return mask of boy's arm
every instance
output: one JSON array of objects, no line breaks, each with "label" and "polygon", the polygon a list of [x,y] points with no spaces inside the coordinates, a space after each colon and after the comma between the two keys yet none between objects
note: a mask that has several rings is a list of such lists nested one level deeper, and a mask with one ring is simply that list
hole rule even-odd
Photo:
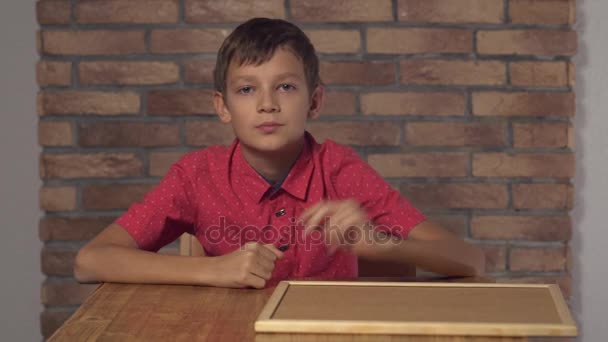
[{"label": "boy's arm", "polygon": [[373,253],[367,256],[369,258],[389,261],[408,262],[428,271],[450,276],[475,276],[482,275],[485,270],[485,257],[483,251],[477,246],[467,243],[433,222],[427,219],[414,227],[409,233],[408,239],[393,237],[390,243],[379,244]]},{"label": "boy's arm", "polygon": [[192,284],[211,283],[213,276],[211,270],[211,258],[199,258],[169,255],[164,255],[139,249],[136,243],[127,231],[118,224],[113,223],[80,250],[75,258],[74,273],[76,279],[81,282],[94,282],[98,281],[107,282],[142,283],[173,284]]},{"label": "boy's arm", "polygon": [[251,243],[229,254],[219,257],[198,257],[167,255],[141,250],[127,231],[119,225],[114,223],[109,226],[90,242],[81,249],[77,255],[74,268],[74,274],[76,279],[81,282],[106,282],[205,285],[225,287],[248,287],[263,288],[266,282],[271,276],[276,259],[282,258],[283,253],[273,246]]},{"label": "boy's arm", "polygon": [[[363,234],[373,231],[388,231],[391,242],[387,243],[386,236],[381,237],[377,243],[366,243],[365,239],[360,239],[349,247],[357,254],[371,259],[410,263],[432,272],[448,275],[461,276],[481,275],[484,271],[484,253],[477,247],[467,243],[429,220],[404,197],[387,183],[385,179],[353,150],[336,144],[332,148],[338,152],[335,156],[338,166],[333,175],[333,182],[340,200],[334,201],[322,201],[306,209],[300,219],[305,222],[308,231],[321,224],[331,236],[343,236],[329,241],[348,241],[348,236],[342,235],[351,228],[361,229]],[[328,160],[329,165],[336,164],[336,161]],[[330,251],[337,247],[330,245]],[[391,231],[394,227],[401,230]]]},{"label": "boy's arm", "polygon": [[[341,201],[322,201],[305,210],[299,219],[305,224],[307,234],[316,229],[323,229],[328,237],[330,252],[342,246],[345,241],[348,248],[352,249],[354,253],[367,259],[410,263],[431,272],[452,276],[473,276],[483,274],[485,267],[485,258],[483,252],[476,246],[469,244],[427,219],[420,222],[411,229],[406,237],[401,233],[393,235],[375,228],[367,219],[367,215],[361,206],[354,200],[345,200]],[[353,229],[358,230],[358,234],[348,233]],[[372,237],[350,239],[350,237]]]}]

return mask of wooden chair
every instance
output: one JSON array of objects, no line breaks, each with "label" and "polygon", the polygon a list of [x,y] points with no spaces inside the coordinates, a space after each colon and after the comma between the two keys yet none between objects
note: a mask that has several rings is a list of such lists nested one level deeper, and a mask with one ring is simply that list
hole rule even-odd
[{"label": "wooden chair", "polygon": [[203,248],[196,238],[194,238],[191,234],[185,233],[180,237],[179,249],[180,251],[180,255],[187,256],[205,256],[205,252]]},{"label": "wooden chair", "polygon": [[[359,277],[409,277],[416,276],[416,268],[410,264],[389,262],[380,262],[359,258],[358,262],[359,272]],[[183,234],[180,238],[180,254],[188,256],[204,256],[205,254],[204,250],[198,241],[189,234]]]}]

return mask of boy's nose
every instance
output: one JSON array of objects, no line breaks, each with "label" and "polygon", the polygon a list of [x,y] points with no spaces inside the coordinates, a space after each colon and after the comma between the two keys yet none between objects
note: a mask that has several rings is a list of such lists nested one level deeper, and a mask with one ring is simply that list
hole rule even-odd
[{"label": "boy's nose", "polygon": [[264,112],[269,113],[281,111],[276,100],[272,94],[270,94],[266,93],[261,95],[259,100],[258,102],[258,106],[257,111],[261,113]]}]

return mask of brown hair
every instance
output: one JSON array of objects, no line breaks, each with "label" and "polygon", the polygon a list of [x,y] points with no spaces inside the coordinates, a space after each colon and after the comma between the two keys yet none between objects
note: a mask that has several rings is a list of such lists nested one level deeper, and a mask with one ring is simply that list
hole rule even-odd
[{"label": "brown hair", "polygon": [[294,24],[281,19],[253,18],[238,26],[224,41],[219,51],[214,71],[214,82],[215,90],[223,93],[225,90],[228,67],[233,60],[240,65],[249,64],[259,65],[271,59],[277,48],[288,48],[303,62],[306,79],[308,87],[311,92],[317,85],[321,84],[319,73],[319,62],[313,45],[303,31]]}]

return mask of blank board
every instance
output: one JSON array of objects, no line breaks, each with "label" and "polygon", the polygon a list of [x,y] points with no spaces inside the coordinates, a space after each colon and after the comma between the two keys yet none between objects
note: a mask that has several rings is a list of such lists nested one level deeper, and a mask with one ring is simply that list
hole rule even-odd
[{"label": "blank board", "polygon": [[577,329],[557,284],[491,284],[455,283],[338,282],[283,281],[276,288],[255,323],[255,332],[278,333],[319,333],[435,335],[500,336],[576,336]]}]

